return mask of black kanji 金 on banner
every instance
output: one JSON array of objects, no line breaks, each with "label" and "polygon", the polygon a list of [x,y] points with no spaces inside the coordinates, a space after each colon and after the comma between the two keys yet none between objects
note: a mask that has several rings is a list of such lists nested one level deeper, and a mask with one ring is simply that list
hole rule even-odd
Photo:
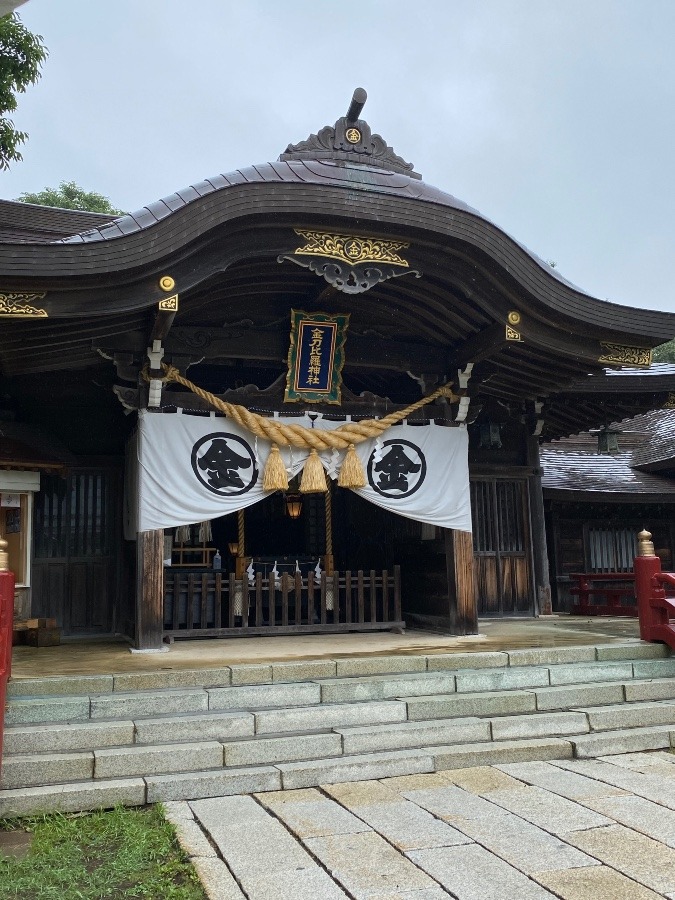
[{"label": "black kanji \u91d1 on banner", "polygon": [[349,314],[330,315],[323,313],[309,313],[299,310],[291,310],[291,329],[285,402],[341,403],[341,375],[345,358],[344,348],[349,320]]}]

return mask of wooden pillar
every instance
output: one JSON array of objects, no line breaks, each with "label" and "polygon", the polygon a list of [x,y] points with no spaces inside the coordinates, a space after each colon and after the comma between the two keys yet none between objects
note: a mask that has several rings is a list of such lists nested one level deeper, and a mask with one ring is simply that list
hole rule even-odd
[{"label": "wooden pillar", "polygon": [[[474,571],[473,539],[471,532],[446,529],[445,534],[448,586],[451,600],[450,607],[451,630],[454,635],[474,634],[478,632],[477,611]],[[454,604],[451,602],[454,592]]]},{"label": "wooden pillar", "polygon": [[169,649],[163,642],[163,575],[164,533],[162,529],[139,532],[137,538],[136,618],[136,652],[156,652]]},{"label": "wooden pillar", "polygon": [[529,498],[533,563],[533,570],[535,605],[535,615],[550,615],[552,611],[551,589],[546,535],[539,444],[538,436],[532,435],[527,438],[527,457],[528,465],[532,467],[533,473],[529,479]]}]

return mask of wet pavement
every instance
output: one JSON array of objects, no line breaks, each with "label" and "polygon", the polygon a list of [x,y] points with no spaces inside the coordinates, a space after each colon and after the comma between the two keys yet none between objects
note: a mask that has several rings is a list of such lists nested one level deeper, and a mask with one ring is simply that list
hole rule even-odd
[{"label": "wet pavement", "polygon": [[534,619],[480,619],[478,634],[461,637],[447,636],[432,632],[410,630],[402,635],[390,633],[306,634],[298,635],[176,641],[166,653],[132,654],[125,640],[69,640],[56,647],[36,648],[18,645],[13,652],[12,674],[14,678],[65,675],[87,675],[182,669],[214,668],[234,664],[289,661],[354,656],[479,652],[491,650],[512,650],[533,647],[580,646],[638,639],[638,621],[632,618],[576,617],[564,615]]},{"label": "wet pavement", "polygon": [[505,764],[362,782],[325,785],[318,788],[166,803],[166,816],[176,825],[181,843],[195,865],[212,900],[329,900],[348,897],[356,900],[547,900],[554,897],[564,900],[645,900],[675,897],[675,754],[659,751],[581,760]]}]

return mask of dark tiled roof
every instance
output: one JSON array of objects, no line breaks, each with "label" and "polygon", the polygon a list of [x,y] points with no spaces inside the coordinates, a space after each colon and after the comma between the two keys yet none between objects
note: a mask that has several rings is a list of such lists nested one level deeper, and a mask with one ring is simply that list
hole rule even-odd
[{"label": "dark tiled roof", "polygon": [[[86,243],[111,240],[151,227],[191,203],[210,194],[235,186],[251,183],[292,183],[342,187],[351,191],[381,193],[438,205],[471,214],[477,218],[494,225],[491,221],[469,205],[442,190],[410,176],[370,166],[327,160],[291,160],[286,162],[265,163],[211,177],[154,202],[137,211],[105,224],[61,238],[59,243]],[[586,293],[571,283],[528,248],[511,238],[519,246],[553,278],[581,293]]]},{"label": "dark tiled roof", "polygon": [[569,491],[618,495],[675,495],[675,479],[643,471],[636,467],[642,460],[650,460],[655,453],[670,451],[670,458],[675,457],[675,410],[656,410],[618,424],[620,452],[615,455],[599,454],[597,450],[597,435],[586,433],[554,441],[541,447],[541,462],[543,470],[542,484],[546,491]]},{"label": "dark tiled roof", "polygon": [[69,236],[83,230],[101,226],[112,220],[111,215],[83,211],[62,209],[0,199],[0,242],[10,242],[49,243]]}]

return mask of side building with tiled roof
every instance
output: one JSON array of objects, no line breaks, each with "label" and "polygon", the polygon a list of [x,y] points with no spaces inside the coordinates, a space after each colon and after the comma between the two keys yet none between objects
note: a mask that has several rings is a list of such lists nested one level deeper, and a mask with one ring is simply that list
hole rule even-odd
[{"label": "side building with tiled roof", "polygon": [[[616,424],[618,452],[611,454],[598,452],[598,433],[585,433],[544,444],[541,449],[542,481],[546,511],[551,574],[555,610],[562,612],[571,609],[572,573],[610,573],[631,572],[636,549],[636,533],[645,527],[651,532],[664,569],[672,571],[675,563],[675,409],[659,409]],[[652,366],[651,377],[659,377],[667,367]],[[640,376],[645,381],[651,376],[644,372]]]}]

